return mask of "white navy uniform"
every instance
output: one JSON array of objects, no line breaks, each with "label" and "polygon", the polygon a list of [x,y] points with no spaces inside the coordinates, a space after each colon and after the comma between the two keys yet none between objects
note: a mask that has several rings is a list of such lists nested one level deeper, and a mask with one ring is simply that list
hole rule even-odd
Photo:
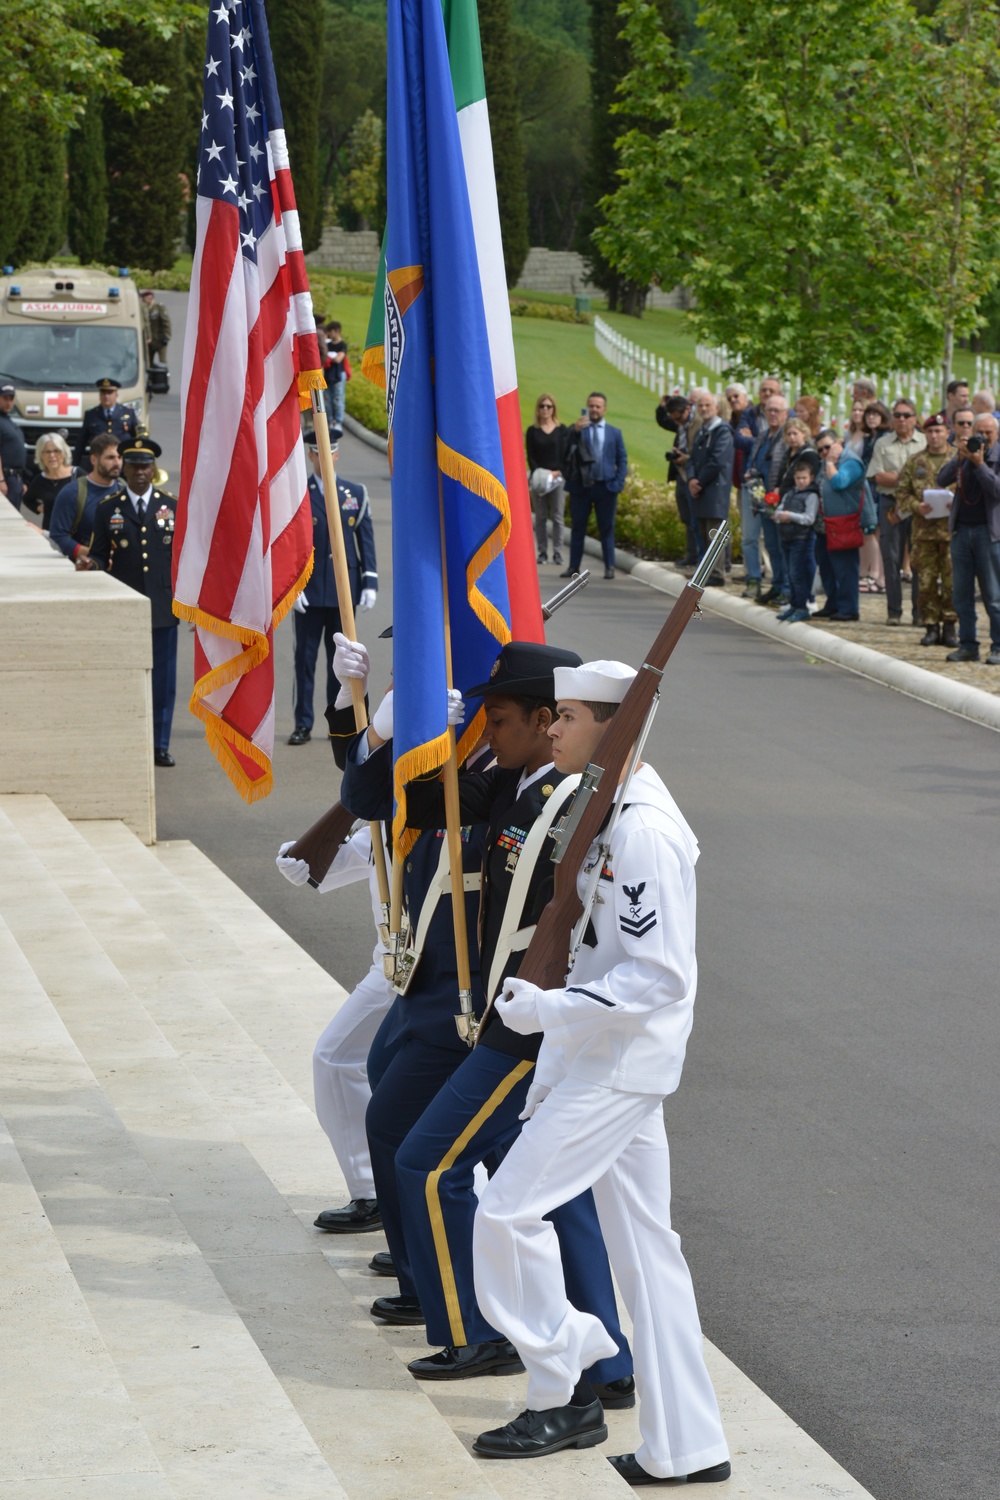
[{"label": "white navy uniform", "polygon": [[[371,1095],[367,1072],[367,1059],[372,1042],[396,995],[384,973],[382,960],[387,948],[377,939],[370,968],[343,1003],[318,1040],[313,1053],[314,1098],[318,1120],[327,1135],[342,1171],[351,1200],[370,1200],[376,1197],[365,1123],[366,1112]],[[319,887],[320,893],[336,890],[368,876],[376,933],[382,920],[380,898],[371,850],[370,827],[364,824],[343,844]]]},{"label": "white navy uniform", "polygon": [[[661,779],[644,765],[630,782],[592,915],[596,946],[582,945],[564,988],[545,991],[515,979],[504,987],[513,997],[497,1001],[505,1024],[518,1032],[544,1031],[533,1094],[534,1112],[482,1194],[474,1229],[475,1290],[484,1316],[516,1345],[528,1371],[528,1408],[540,1411],[567,1405],[582,1370],[614,1351],[600,1320],[575,1308],[566,1298],[558,1242],[544,1215],[592,1185],[611,1264],[633,1323],[641,1444],[635,1455],[645,1471],[658,1478],[691,1474],[729,1458],[716,1399],[705,1365],[700,1324],[688,1267],[670,1222],[669,1153],[660,1105],[679,1084],[698,978],[695,951],[697,841]],[[578,879],[581,898],[586,889],[587,863]],[[594,845],[588,857],[591,869],[598,855]]]}]

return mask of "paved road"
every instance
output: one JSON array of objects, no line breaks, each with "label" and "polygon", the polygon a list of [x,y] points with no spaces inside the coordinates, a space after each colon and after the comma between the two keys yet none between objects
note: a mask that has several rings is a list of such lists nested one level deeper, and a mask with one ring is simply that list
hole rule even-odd
[{"label": "paved road", "polygon": [[[691,1261],[708,1336],[880,1500],[998,1500],[996,1433],[1000,1406],[997,1059],[1000,1052],[996,942],[1000,810],[997,736],[713,618],[693,623],[673,661],[649,751],[701,839],[700,990],[684,1081],[666,1111],[674,1150],[676,1219]],[[180,709],[174,739],[177,770],[157,773],[160,835],[191,838],[346,984],[364,972],[370,951],[366,893],[359,888],[326,899],[288,887],[273,869],[277,843],[301,831],[337,793],[332,758],[323,740],[291,750],[291,630],[283,627],[277,642],[279,722],[275,793],[256,808],[244,808],[205,747],[196,721]],[[588,655],[635,659],[663,619],[664,598],[623,578],[591,586],[584,605],[555,617],[549,639]],[[388,472],[379,454],[346,439],[341,468],[370,485],[384,585],[367,640],[390,619]],[[169,399],[157,430],[169,449],[177,434]],[[190,685],[190,636],[181,650],[181,702]],[[377,675],[389,668],[384,643],[372,645]]]}]

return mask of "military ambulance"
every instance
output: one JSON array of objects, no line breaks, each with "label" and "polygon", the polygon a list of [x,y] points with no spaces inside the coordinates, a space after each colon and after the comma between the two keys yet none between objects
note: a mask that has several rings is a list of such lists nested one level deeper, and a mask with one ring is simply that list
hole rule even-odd
[{"label": "military ambulance", "polygon": [[148,363],[138,291],[124,268],[115,275],[97,269],[70,267],[45,268],[17,271],[5,266],[0,274],[0,379],[12,382],[17,390],[11,418],[22,430],[30,453],[39,436],[48,431],[61,431],[74,448],[86,410],[98,404],[97,381],[107,376],[120,382],[119,401],[133,410],[141,427],[149,427],[150,396],[169,391],[168,370]]}]

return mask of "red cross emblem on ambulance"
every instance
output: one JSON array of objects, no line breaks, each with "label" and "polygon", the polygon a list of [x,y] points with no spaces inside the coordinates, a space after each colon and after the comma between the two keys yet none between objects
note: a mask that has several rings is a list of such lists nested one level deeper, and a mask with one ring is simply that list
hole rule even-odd
[{"label": "red cross emblem on ambulance", "polygon": [[43,416],[50,417],[76,418],[81,415],[82,405],[82,397],[80,393],[66,392],[44,392],[44,399]]}]

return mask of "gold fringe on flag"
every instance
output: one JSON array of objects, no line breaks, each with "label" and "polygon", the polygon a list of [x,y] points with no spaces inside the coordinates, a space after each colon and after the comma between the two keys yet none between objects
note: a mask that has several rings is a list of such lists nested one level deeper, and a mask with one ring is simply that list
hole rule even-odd
[{"label": "gold fringe on flag", "polygon": [[477,581],[485,570],[504,550],[511,532],[510,509],[506,488],[488,470],[449,447],[439,436],[437,440],[437,457],[441,471],[493,505],[499,514],[499,523],[470,561],[466,569],[468,601],[475,614],[502,646],[511,640],[510,629],[500,612],[477,588]]},{"label": "gold fringe on flag", "polygon": [[363,352],[361,366],[361,373],[372,383],[383,390],[386,390],[385,358],[384,343],[367,347]]},{"label": "gold fringe on flag", "polygon": [[326,389],[327,383],[321,370],[314,371],[299,371],[298,378],[299,406],[303,411],[311,408],[312,402],[311,391]]}]

